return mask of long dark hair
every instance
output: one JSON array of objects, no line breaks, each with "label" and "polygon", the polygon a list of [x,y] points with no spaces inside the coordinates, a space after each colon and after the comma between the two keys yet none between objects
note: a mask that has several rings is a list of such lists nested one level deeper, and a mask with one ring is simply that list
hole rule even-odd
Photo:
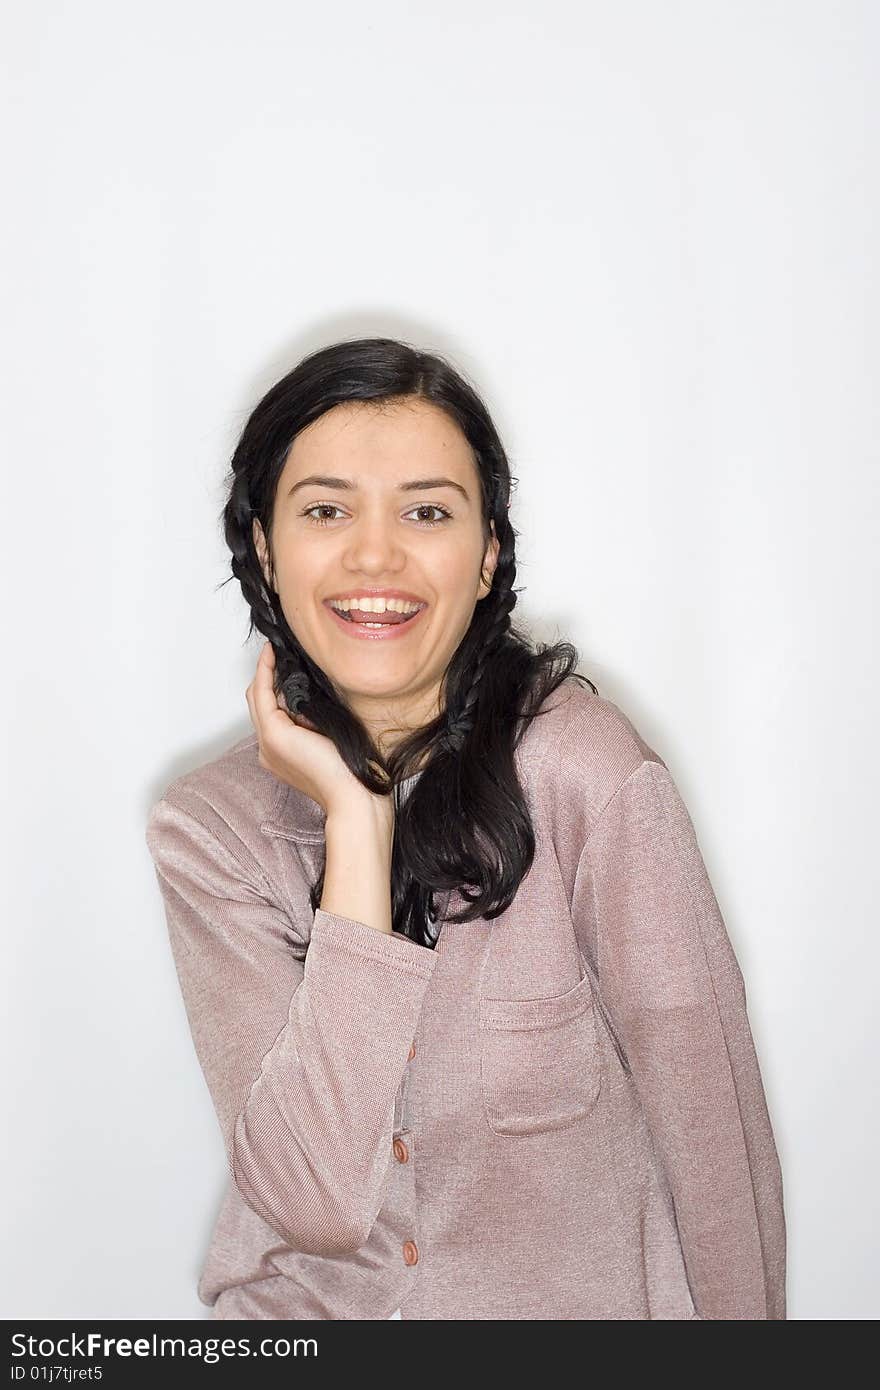
[{"label": "long dark hair", "polygon": [[[250,608],[249,638],[257,628],[272,644],[275,654],[275,686],[292,714],[300,709],[312,726],[332,739],[349,768],[372,793],[396,795],[391,887],[392,927],[429,948],[436,942],[429,925],[436,920],[435,893],[456,889],[470,905],[449,921],[492,919],[507,909],[533,861],[536,837],[512,755],[527,725],[549,695],[571,675],[598,693],[592,681],[572,670],[580,657],[571,642],[535,646],[510,621],[516,598],[515,530],[509,519],[511,475],[507,456],[487,409],[475,388],[445,358],[391,338],[366,338],[338,342],[307,355],[266,393],[249,416],[233,453],[222,525],[232,555],[231,569]],[[418,396],[443,409],[458,425],[472,449],[480,481],[484,544],[488,544],[492,520],[500,545],[490,593],[476,604],[472,622],[445,670],[439,717],[404,738],[387,756],[380,755],[361,721],[339,697],[324,671],[309,658],[287,624],[278,595],[266,583],[253,538],[253,520],[258,518],[269,546],[276,486],[295,438],[308,425],[338,404]],[[324,868],[310,892],[313,911],[321,904]],[[422,771],[404,798],[397,792],[400,782],[418,768]]]}]

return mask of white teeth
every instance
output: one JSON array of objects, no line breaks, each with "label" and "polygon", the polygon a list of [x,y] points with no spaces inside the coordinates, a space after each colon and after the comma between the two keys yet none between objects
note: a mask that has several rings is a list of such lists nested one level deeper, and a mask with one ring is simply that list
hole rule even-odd
[{"label": "white teeth", "polygon": [[387,610],[403,613],[413,613],[423,605],[394,598],[387,599],[383,597],[364,597],[351,600],[337,600],[331,601],[330,606],[341,611],[348,612],[353,608],[363,611],[381,613]]}]

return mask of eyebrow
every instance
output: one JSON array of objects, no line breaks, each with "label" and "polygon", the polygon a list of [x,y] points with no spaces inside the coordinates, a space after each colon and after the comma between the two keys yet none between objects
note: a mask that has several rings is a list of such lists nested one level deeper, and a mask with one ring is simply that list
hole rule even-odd
[{"label": "eyebrow", "polygon": [[[291,496],[301,488],[311,485],[326,487],[332,489],[357,491],[357,484],[350,479],[325,475],[316,475],[312,474],[302,479],[291,487],[287,496]],[[397,491],[419,491],[447,487],[455,489],[468,501],[470,500],[466,489],[456,481],[443,477],[412,480],[397,485]]]}]

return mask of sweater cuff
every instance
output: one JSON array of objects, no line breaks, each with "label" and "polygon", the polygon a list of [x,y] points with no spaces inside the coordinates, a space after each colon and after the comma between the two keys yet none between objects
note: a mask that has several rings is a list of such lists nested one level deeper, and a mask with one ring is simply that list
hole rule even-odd
[{"label": "sweater cuff", "polygon": [[398,933],[389,934],[361,921],[317,908],[314,913],[312,942],[323,942],[336,949],[343,948],[358,956],[397,966],[412,975],[427,979],[431,977],[437,961],[436,951]]}]

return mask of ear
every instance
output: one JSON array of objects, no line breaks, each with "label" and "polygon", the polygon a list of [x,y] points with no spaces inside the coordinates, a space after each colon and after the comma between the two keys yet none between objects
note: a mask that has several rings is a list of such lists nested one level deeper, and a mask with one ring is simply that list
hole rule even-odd
[{"label": "ear", "polygon": [[265,582],[270,592],[275,592],[275,585],[268,545],[261,525],[258,519],[254,518],[253,522],[252,533],[255,548],[257,552]]},{"label": "ear", "polygon": [[478,595],[478,600],[484,598],[491,590],[493,575],[497,565],[500,543],[495,533],[494,519],[490,523],[491,536],[487,544],[481,568],[480,588],[481,592]]}]

